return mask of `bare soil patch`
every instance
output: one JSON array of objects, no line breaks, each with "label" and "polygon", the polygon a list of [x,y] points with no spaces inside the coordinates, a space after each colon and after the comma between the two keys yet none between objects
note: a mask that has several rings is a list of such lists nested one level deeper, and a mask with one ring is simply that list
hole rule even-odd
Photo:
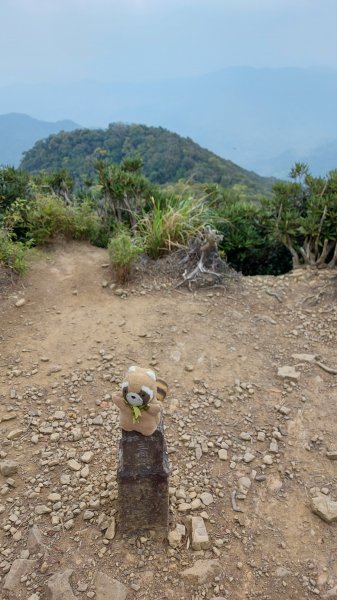
[{"label": "bare soil patch", "polygon": [[[71,587],[77,598],[111,599],[119,596],[101,595],[96,579],[98,571],[127,585],[127,598],[196,600],[216,598],[274,600],[281,598],[337,598],[337,522],[328,524],[311,511],[310,498],[322,494],[337,502],[337,462],[326,455],[337,448],[336,433],[337,376],[297,355],[312,354],[322,363],[337,370],[337,285],[335,272],[302,270],[280,277],[250,277],[229,281],[225,288],[203,289],[194,293],[174,287],[177,280],[167,266],[161,275],[159,262],[149,276],[140,268],[133,283],[121,290],[109,287],[113,280],[105,250],[75,243],[57,247],[35,260],[25,278],[0,286],[0,461],[15,461],[19,469],[11,476],[0,475],[0,598],[43,600],[48,597],[46,585],[53,575],[72,569]],[[182,523],[189,532],[190,516],[203,515],[210,547],[198,551],[192,550],[188,534],[177,549],[150,532],[128,537],[117,533],[113,540],[106,539],[104,524],[117,519],[116,459],[120,433],[117,410],[110,401],[130,364],[150,365],[170,384],[165,409],[165,426],[170,459],[171,529]],[[35,560],[12,591],[3,587],[16,559]],[[183,573],[198,560],[215,560],[217,567],[203,582],[197,576],[190,580]],[[35,524],[42,534],[43,545],[28,548],[28,536]],[[300,377],[295,380],[279,378],[278,367],[293,366]],[[250,480],[248,494],[242,494],[242,477]],[[86,452],[93,452],[88,465],[80,459]],[[211,494],[211,504],[203,504],[204,493]],[[70,468],[72,459],[80,464],[80,471]],[[227,460],[219,458],[219,450],[227,450]]]}]

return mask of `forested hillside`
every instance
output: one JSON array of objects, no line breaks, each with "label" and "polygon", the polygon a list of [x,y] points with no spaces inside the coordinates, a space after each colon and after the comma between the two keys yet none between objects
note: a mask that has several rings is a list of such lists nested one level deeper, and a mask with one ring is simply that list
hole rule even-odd
[{"label": "forested hillside", "polygon": [[38,141],[32,149],[25,153],[21,168],[33,173],[43,170],[51,172],[66,168],[78,184],[95,175],[95,162],[99,159],[118,164],[127,157],[138,156],[142,158],[144,175],[154,182],[160,184],[186,179],[198,182],[214,182],[226,187],[238,184],[246,186],[249,192],[254,194],[270,192],[273,180],[264,178],[246,170],[202,148],[190,139],[182,137],[163,128],[148,127],[143,125],[114,123],[106,129],[81,129],[49,136],[46,140]]}]

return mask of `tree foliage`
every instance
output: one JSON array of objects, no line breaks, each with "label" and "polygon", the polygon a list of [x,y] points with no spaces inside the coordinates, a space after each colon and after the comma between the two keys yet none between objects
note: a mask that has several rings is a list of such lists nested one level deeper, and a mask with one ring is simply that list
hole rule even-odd
[{"label": "tree foliage", "polygon": [[198,145],[188,138],[184,138],[163,128],[148,127],[144,125],[113,123],[106,130],[98,129],[82,129],[71,132],[63,132],[36,143],[32,149],[25,153],[22,163],[22,168],[34,173],[41,171],[58,171],[65,168],[76,181],[77,187],[96,178],[95,165],[97,160],[112,164],[120,165],[125,159],[132,161],[142,159],[144,175],[154,183],[162,185],[168,182],[177,182],[182,179],[197,182],[214,182],[226,187],[230,187],[237,184],[246,186],[249,194],[253,195],[270,193],[273,180],[261,177],[240,167],[229,161],[223,159]]}]

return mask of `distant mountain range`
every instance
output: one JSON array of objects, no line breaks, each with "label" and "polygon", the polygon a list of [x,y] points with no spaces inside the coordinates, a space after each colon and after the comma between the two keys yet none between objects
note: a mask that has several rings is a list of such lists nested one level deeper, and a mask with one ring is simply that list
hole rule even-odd
[{"label": "distant mountain range", "polygon": [[47,122],[32,118],[25,114],[9,113],[11,114],[0,115],[0,165],[7,165],[18,166],[22,158],[22,153],[32,147],[37,140],[47,137],[51,134],[62,131],[72,131],[80,126],[69,120],[65,120],[54,122]]},{"label": "distant mountain range", "polygon": [[100,83],[92,81],[84,81],[61,85],[14,85],[0,88],[0,113],[17,111],[51,122],[67,117],[87,127],[107,127],[111,122],[140,123],[150,126],[160,126],[192,139],[202,146],[233,162],[263,175],[286,176],[294,161],[307,160],[315,174],[325,174],[328,170],[337,167],[337,160],[332,149],[337,142],[337,71],[330,69],[276,68],[260,69],[240,67],[230,68],[203,76],[139,84]]}]

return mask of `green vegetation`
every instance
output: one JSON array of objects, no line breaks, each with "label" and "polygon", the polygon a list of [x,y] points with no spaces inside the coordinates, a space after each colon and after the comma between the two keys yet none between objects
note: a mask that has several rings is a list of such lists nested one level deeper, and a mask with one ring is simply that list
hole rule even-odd
[{"label": "green vegetation", "polygon": [[330,172],[325,179],[312,177],[306,165],[296,164],[290,173],[291,181],[274,183],[272,196],[253,201],[247,199],[242,185],[229,189],[213,183],[184,185],[179,195],[150,182],[141,172],[141,159],[133,157],[124,160],[120,165],[108,165],[100,160],[96,162],[98,182],[89,188],[87,195],[74,191],[72,179],[64,169],[55,173],[42,173],[31,175],[11,167],[0,168],[0,262],[16,272],[24,272],[26,252],[33,246],[45,245],[58,238],[87,240],[94,244],[107,247],[116,278],[120,282],[125,282],[130,275],[133,262],[142,251],[155,259],[176,249],[186,247],[190,239],[209,224],[223,235],[220,249],[226,257],[229,265],[246,274],[280,274],[302,265],[335,267],[337,262],[337,171]]},{"label": "green vegetation", "polygon": [[113,236],[110,240],[108,246],[108,250],[111,264],[114,270],[116,281],[122,284],[126,282],[129,278],[132,265],[137,256],[143,251],[140,239],[136,236],[132,236],[131,232],[125,226],[121,225],[116,228]]},{"label": "green vegetation", "polygon": [[66,168],[76,182],[77,187],[84,187],[96,180],[96,161],[103,161],[108,165],[119,165],[126,159],[141,158],[143,165],[143,174],[152,182],[161,185],[186,180],[193,182],[213,182],[225,187],[237,185],[245,186],[247,195],[252,196],[270,194],[273,180],[261,177],[234,164],[201,147],[188,138],[184,138],[163,128],[148,127],[143,125],[128,125],[120,123],[113,123],[105,130],[79,129],[68,133],[64,132],[49,137],[36,143],[32,149],[25,153],[20,167],[32,173],[37,173],[41,171],[54,172]]}]

